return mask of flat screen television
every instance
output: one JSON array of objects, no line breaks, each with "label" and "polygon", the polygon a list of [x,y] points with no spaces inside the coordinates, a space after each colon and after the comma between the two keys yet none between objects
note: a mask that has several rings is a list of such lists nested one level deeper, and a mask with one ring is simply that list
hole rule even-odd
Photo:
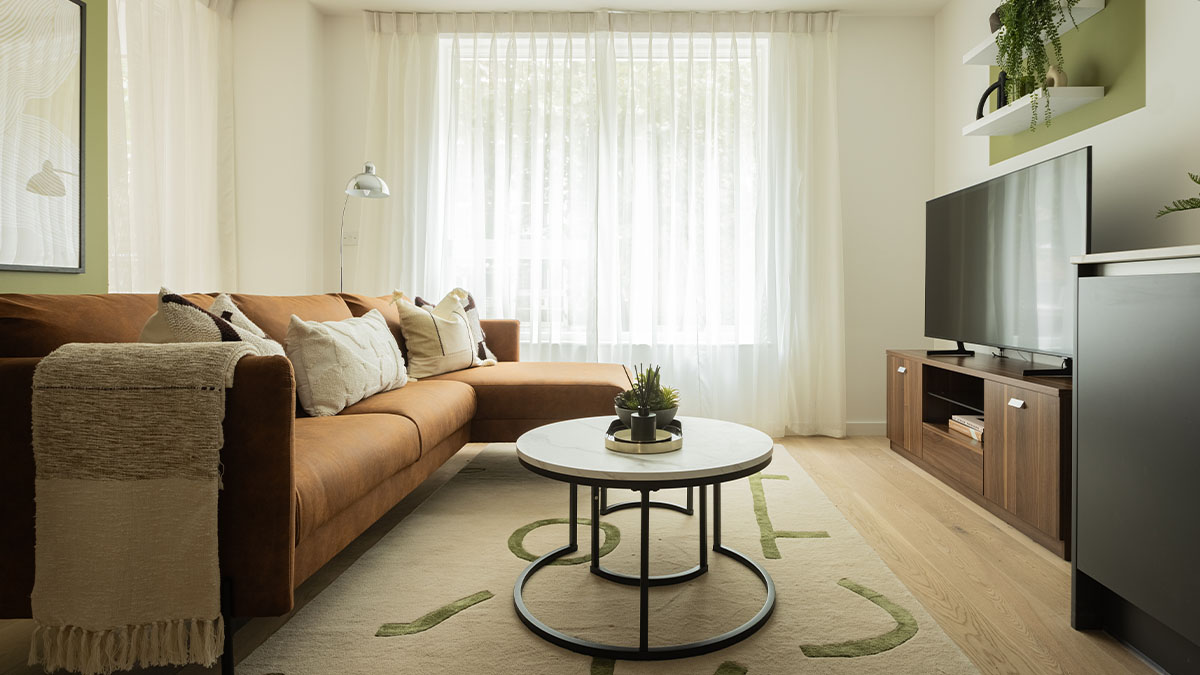
[{"label": "flat screen television", "polygon": [[1090,244],[1091,147],[1087,147],[927,202],[925,336],[1066,357],[1074,356],[1075,271],[1068,259],[1086,253]]}]

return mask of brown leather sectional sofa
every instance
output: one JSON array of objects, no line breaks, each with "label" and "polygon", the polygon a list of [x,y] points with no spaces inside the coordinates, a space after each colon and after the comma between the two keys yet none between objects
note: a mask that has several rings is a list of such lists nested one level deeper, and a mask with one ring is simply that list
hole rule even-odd
[{"label": "brown leather sectional sofa", "polygon": [[[402,499],[468,442],[510,442],[526,430],[556,420],[612,413],[612,401],[626,383],[623,367],[613,364],[519,362],[517,321],[483,321],[488,343],[500,362],[494,367],[475,368],[426,379],[368,398],[331,417],[310,418],[297,408],[292,367],[285,357],[245,357],[235,369],[235,386],[228,391],[224,424],[224,489],[220,495],[219,540],[222,574],[233,582],[234,614],[241,617],[281,615],[293,607],[293,590]],[[155,295],[0,295],[0,618],[29,617],[34,568],[34,465],[31,443],[31,385],[39,359],[67,342],[136,342],[144,323],[155,310]],[[291,314],[310,320],[337,320],[361,315],[373,308],[383,312],[403,348],[397,315],[388,298],[333,294],[300,296],[232,296],[249,318],[275,339],[284,342]],[[204,308],[211,304],[211,295],[192,295],[187,297]]]}]

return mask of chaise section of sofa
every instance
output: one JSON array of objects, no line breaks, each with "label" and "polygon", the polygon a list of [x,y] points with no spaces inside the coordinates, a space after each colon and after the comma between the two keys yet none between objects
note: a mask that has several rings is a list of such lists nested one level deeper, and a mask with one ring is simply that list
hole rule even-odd
[{"label": "chaise section of sofa", "polygon": [[[232,582],[236,616],[276,616],[292,609],[295,589],[419,485],[469,441],[511,441],[523,431],[554,420],[612,413],[612,398],[625,387],[623,367],[613,364],[519,363],[519,323],[513,320],[482,321],[489,345],[502,363],[418,381],[361,401],[333,417],[310,418],[297,407],[293,367],[285,357],[246,357],[236,366],[234,385],[227,393],[222,456],[224,485],[219,504],[219,544],[222,575]],[[0,551],[0,618],[28,618],[34,573],[34,468],[30,427],[33,373],[41,357],[68,342],[134,342],[157,305],[154,294],[62,295],[0,295],[0,443]],[[388,298],[350,295],[271,296],[236,294],[234,300],[250,319],[282,343],[292,314],[307,320],[338,320],[380,309],[403,349],[398,317]],[[211,305],[213,295],[188,295],[201,308]]]}]

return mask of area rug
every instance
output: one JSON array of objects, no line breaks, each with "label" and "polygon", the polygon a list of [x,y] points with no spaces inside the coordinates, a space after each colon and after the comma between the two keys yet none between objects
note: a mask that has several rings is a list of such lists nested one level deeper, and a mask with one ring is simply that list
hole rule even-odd
[{"label": "area rug", "polygon": [[[764,564],[776,583],[777,605],[767,625],[747,640],[713,654],[670,661],[642,662],[593,658],[555,647],[531,633],[518,619],[512,599],[513,583],[531,558],[566,543],[569,487],[521,468],[511,443],[489,446],[383,538],[238,666],[239,674],[254,675],[493,673],[520,675],[745,675],[797,673],[897,674],[970,673],[979,672],[785,450],[778,446],[772,464],[763,473],[725,484],[722,489],[723,543]],[[638,588],[611,583],[588,573],[589,527],[579,526],[580,553],[538,572],[525,588],[526,604],[543,622],[570,634],[605,643],[637,645]],[[710,554],[710,572],[694,581],[651,589],[650,644],[674,644],[707,638],[743,624],[759,610],[765,596],[762,584],[747,568],[723,556]],[[651,574],[664,574],[693,567],[699,554],[697,518],[661,508],[651,511]],[[639,516],[636,509],[604,516],[602,563],[617,572],[638,573]],[[685,489],[656,492],[653,498],[685,503]],[[580,518],[590,514],[587,488],[579,489]],[[610,504],[633,497],[633,493],[610,491]]]}]

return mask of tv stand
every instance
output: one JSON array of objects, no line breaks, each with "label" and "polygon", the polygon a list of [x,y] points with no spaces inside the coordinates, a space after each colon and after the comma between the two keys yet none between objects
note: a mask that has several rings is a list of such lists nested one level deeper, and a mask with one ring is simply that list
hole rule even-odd
[{"label": "tv stand", "polygon": [[970,357],[975,355],[974,350],[967,350],[963,341],[957,341],[957,346],[955,349],[947,350],[926,350],[926,356],[965,356]]},{"label": "tv stand", "polygon": [[1062,367],[1058,368],[1034,369],[1026,369],[1022,375],[1029,377],[1073,377],[1073,363],[1071,358],[1064,358]]},{"label": "tv stand", "polygon": [[[1025,369],[1027,362],[984,354],[966,357],[958,353],[948,356],[922,350],[887,351],[887,433],[891,449],[1064,559],[1070,552],[1070,506],[1072,381],[1064,378],[1031,376]],[[952,415],[984,416],[984,432],[979,440],[956,432],[948,425]]]}]

